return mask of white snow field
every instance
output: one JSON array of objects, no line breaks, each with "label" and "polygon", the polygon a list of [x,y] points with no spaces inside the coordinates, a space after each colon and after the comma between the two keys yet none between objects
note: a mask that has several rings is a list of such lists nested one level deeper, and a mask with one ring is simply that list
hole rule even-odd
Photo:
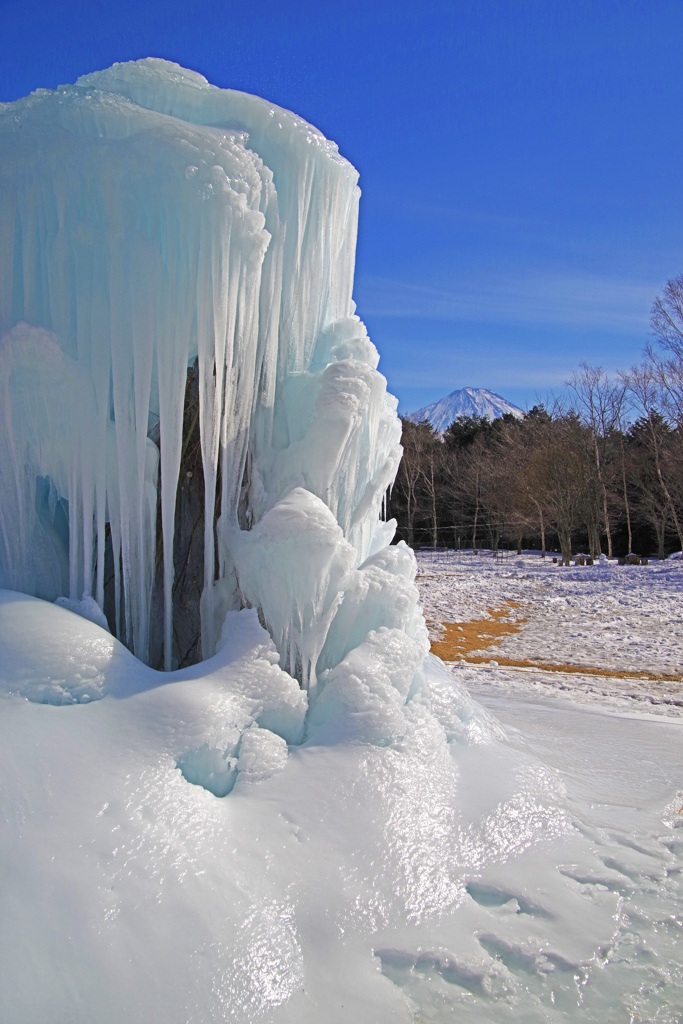
[{"label": "white snow field", "polygon": [[[458,678],[476,693],[496,692],[543,696],[628,714],[639,712],[683,719],[683,564],[680,560],[654,561],[646,566],[621,566],[604,558],[592,566],[561,566],[537,553],[514,554],[506,552],[494,559],[491,552],[453,551],[443,552],[418,551],[420,601],[435,640],[442,634],[440,623],[454,623],[456,635],[459,623],[478,621],[483,640],[469,644],[471,657],[453,651]],[[486,640],[487,620],[492,620],[491,610],[504,613],[498,621],[513,624],[507,635]],[[563,665],[575,669],[585,666],[591,674],[562,672]]]},{"label": "white snow field", "polygon": [[227,616],[224,647],[209,662],[170,675],[149,670],[101,627],[62,607],[6,591],[0,599],[0,974],[0,1019],[6,1024],[157,1022],[441,1022],[680,1021],[683,1002],[681,962],[683,833],[680,721],[608,717],[534,699],[493,700],[505,729],[431,656],[406,696],[373,657],[374,633],[342,663],[335,691],[324,689],[301,739],[307,696],[279,666],[272,642],[249,609]]},{"label": "white snow field", "polygon": [[[683,1004],[680,957],[682,840],[681,720],[616,717],[502,694],[492,715],[463,685],[479,667],[450,670],[431,654],[415,580],[416,558],[381,518],[382,501],[400,460],[400,422],[352,298],[358,195],[356,172],[312,126],[261,99],[212,87],[199,75],[157,59],[124,64],[0,108],[0,875],[0,1021],[4,1024],[288,1024],[415,1022],[680,1022]],[[201,450],[206,492],[201,664],[171,672],[173,539],[188,362],[199,361]],[[461,614],[470,619],[491,596],[490,581],[472,571],[462,576]],[[152,607],[159,471],[165,606]],[[104,563],[110,537],[116,580],[115,637],[106,629]],[[163,619],[165,673],[149,668],[151,637]]]}]

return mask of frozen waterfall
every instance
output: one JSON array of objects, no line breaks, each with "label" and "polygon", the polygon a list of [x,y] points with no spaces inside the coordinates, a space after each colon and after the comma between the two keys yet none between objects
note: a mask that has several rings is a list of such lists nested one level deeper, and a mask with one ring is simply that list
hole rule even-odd
[{"label": "frozen waterfall", "polygon": [[412,554],[403,546],[382,555],[393,536],[392,524],[381,522],[382,501],[400,460],[400,421],[377,366],[378,357],[352,302],[358,203],[357,172],[319,132],[297,116],[256,97],[211,86],[202,76],[159,59],[114,65],[54,91],[41,90],[0,110],[0,586],[46,598],[93,599],[104,608],[106,546],[113,566],[116,631],[141,660],[149,660],[151,611],[156,567],[163,560],[163,656],[166,669],[172,668],[175,510],[183,443],[183,406],[188,368],[198,362],[199,422],[204,488],[204,581],[201,602],[202,657],[214,654],[227,611],[246,605],[257,607],[286,664],[308,686],[319,672],[333,669],[373,629],[399,629],[424,651],[424,624],[417,605]]}]

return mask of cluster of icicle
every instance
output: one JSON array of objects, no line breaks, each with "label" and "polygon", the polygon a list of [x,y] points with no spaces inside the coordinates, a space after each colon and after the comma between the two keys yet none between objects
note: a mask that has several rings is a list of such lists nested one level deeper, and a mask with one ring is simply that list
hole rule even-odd
[{"label": "cluster of icicle", "polygon": [[[213,655],[226,611],[247,603],[258,607],[282,654],[306,684],[350,650],[351,606],[360,614],[375,568],[367,561],[388,545],[394,530],[380,521],[381,504],[400,461],[400,421],[352,298],[359,193],[356,171],[320,133],[296,116],[254,96],[210,86],[201,75],[150,58],[86,76],[75,83],[0,107],[0,585],[51,599],[92,597],[103,607],[106,523],[110,529],[115,577],[116,630],[143,661],[148,658],[151,596],[155,570],[159,471],[164,575],[164,667],[171,667],[174,514],[179,474],[187,367],[198,358],[201,448],[205,482],[205,572],[201,608],[203,657]],[[416,629],[410,560],[391,571],[409,586],[386,586],[389,608],[375,625]],[[218,468],[222,484],[216,525]]]}]

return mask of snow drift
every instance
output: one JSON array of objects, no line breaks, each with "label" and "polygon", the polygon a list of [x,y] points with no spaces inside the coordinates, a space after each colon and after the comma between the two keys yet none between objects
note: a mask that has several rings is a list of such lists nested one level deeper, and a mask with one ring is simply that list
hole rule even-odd
[{"label": "snow drift", "polygon": [[52,1021],[153,1024],[320,1024],[357,1024],[587,1022],[643,1020],[679,1024],[683,993],[680,965],[681,874],[683,847],[680,777],[680,724],[589,715],[533,697],[506,704],[513,724],[511,740],[461,685],[473,668],[450,672],[429,656],[406,695],[404,662],[416,659],[403,630],[376,630],[333,669],[309,716],[301,745],[308,696],[277,663],[278,655],[252,609],[230,613],[225,644],[211,660],[170,674],[153,671],[97,625],[61,607],[17,593],[0,592],[0,877],[0,1019],[6,1024]]},{"label": "snow drift", "polygon": [[[198,360],[201,455],[204,478],[204,582],[201,600],[202,656],[213,656],[227,612],[248,605],[257,608],[289,666],[305,684],[315,680],[317,658],[326,649],[326,670],[335,666],[327,634],[341,612],[347,617],[360,566],[391,541],[393,529],[380,521],[381,503],[400,461],[400,424],[374,349],[352,301],[359,191],[356,171],[320,133],[298,117],[256,97],[213,87],[201,76],[159,59],[146,59],[82,77],[75,83],[0,107],[0,401],[0,586],[45,598],[104,603],[106,547],[110,543],[115,586],[116,633],[143,662],[149,658],[151,605],[157,555],[157,496],[160,491],[164,665],[171,669],[174,516],[183,438],[183,399],[188,365]],[[375,615],[375,627],[395,627],[391,608],[387,622]],[[348,653],[338,639],[335,657]]]}]

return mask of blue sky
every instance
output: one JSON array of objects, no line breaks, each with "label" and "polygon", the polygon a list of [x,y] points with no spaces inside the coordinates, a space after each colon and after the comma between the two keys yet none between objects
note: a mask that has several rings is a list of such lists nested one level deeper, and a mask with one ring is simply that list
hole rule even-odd
[{"label": "blue sky", "polygon": [[356,282],[357,307],[382,355],[380,366],[406,412],[466,385],[489,387],[523,406],[557,389],[583,359],[614,369],[636,362],[647,338],[650,306],[666,279],[683,272],[683,135],[681,131],[683,10],[682,2],[451,2],[243,2],[87,3],[77,0],[49,4],[0,0],[0,100],[12,100],[40,86],[51,87],[118,60],[160,55],[202,72],[215,84],[253,91],[301,114],[339,144],[341,152],[359,168],[363,188]]}]

